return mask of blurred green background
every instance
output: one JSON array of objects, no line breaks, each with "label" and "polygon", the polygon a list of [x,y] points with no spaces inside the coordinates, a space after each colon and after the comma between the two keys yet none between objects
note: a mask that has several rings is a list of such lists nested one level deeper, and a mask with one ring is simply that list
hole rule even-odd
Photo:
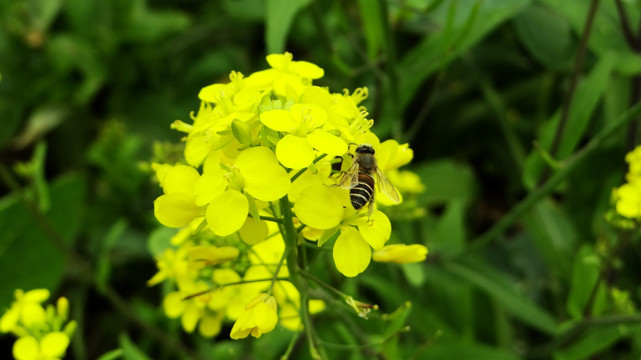
[{"label": "blurred green background", "polygon": [[[325,68],[325,77],[315,83],[336,92],[367,86],[371,94],[365,102],[379,137],[409,142],[416,154],[410,168],[419,174],[427,189],[415,202],[426,214],[414,220],[392,213],[394,240],[428,245],[431,253],[425,263],[400,266],[375,264],[356,279],[345,279],[334,271],[316,275],[356,297],[379,305],[390,318],[340,318],[330,310],[313,317],[321,339],[337,344],[326,348],[333,358],[442,359],[632,359],[641,356],[641,320],[635,309],[641,298],[639,283],[639,241],[632,233],[616,230],[605,220],[613,188],[624,182],[624,155],[637,144],[636,122],[608,131],[641,96],[641,0],[602,0],[367,0],[351,1],[295,0],[152,1],[136,0],[0,0],[0,304],[0,310],[9,307],[15,289],[49,288],[54,296],[67,296],[79,327],[68,353],[68,359],[116,359],[236,358],[255,359],[279,358],[294,334],[280,328],[258,340],[229,341],[229,327],[214,341],[183,333],[178,320],[169,320],[161,310],[162,289],[145,286],[156,270],[147,242],[172,235],[153,219],[153,200],[162,192],[151,180],[149,160],[172,160],[181,135],[168,127],[176,119],[189,120],[189,112],[199,109],[198,90],[211,83],[225,81],[231,69],[247,74],[266,68],[265,54],[285,51]],[[14,337],[0,337],[0,358],[9,358]],[[292,357],[307,358],[306,344],[298,342]],[[587,144],[592,147],[583,157],[572,156]]]}]

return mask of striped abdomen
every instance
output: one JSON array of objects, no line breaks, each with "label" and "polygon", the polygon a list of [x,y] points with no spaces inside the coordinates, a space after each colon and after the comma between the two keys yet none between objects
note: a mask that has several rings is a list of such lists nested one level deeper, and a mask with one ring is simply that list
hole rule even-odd
[{"label": "striped abdomen", "polygon": [[360,209],[368,203],[372,197],[374,189],[374,179],[370,175],[363,173],[358,173],[358,184],[350,190],[350,196],[351,202],[353,206],[356,210]]}]

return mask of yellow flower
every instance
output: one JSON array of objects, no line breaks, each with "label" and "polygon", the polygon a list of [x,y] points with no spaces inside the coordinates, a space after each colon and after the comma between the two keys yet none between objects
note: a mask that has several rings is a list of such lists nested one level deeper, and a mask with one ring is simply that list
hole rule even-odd
[{"label": "yellow flower", "polygon": [[36,324],[44,323],[46,320],[46,315],[41,303],[48,299],[50,292],[46,289],[37,289],[26,292],[17,288],[14,293],[16,300],[12,304],[11,308],[4,314],[0,320],[0,331],[5,332],[10,332],[19,324],[28,328]]},{"label": "yellow flower", "polygon": [[273,152],[267,147],[261,146],[247,149],[240,152],[229,172],[222,170],[213,170],[210,174],[206,173],[199,179],[196,185],[197,199],[198,204],[208,204],[206,214],[207,223],[209,227],[216,235],[225,236],[237,231],[244,225],[249,209],[249,202],[247,198],[241,191],[256,199],[263,201],[275,201],[286,195],[290,185],[290,181],[285,169],[280,166]]},{"label": "yellow flower", "polygon": [[180,317],[183,328],[186,332],[190,333],[194,331],[197,325],[199,325],[199,332],[205,337],[212,337],[218,334],[221,328],[224,314],[221,312],[216,312],[212,311],[207,307],[212,298],[211,294],[208,293],[187,299],[185,297],[210,289],[205,282],[199,281],[183,289],[169,293],[165,298],[163,302],[163,307],[168,317],[172,318],[176,318]]},{"label": "yellow flower", "polygon": [[615,190],[615,202],[616,200],[615,208],[618,213],[623,216],[632,219],[641,219],[641,183],[637,182],[632,183],[627,183]]},{"label": "yellow flower", "polygon": [[410,245],[402,244],[391,244],[393,245],[388,245],[374,252],[372,259],[377,262],[390,262],[402,264],[407,263],[420,262],[425,260],[428,250],[425,246],[417,244]]},{"label": "yellow flower", "polygon": [[327,154],[333,157],[343,155],[347,150],[347,144],[339,137],[327,131],[325,126],[328,119],[327,111],[315,104],[293,104],[289,110],[279,109],[271,110],[261,113],[260,120],[264,125],[272,129],[287,134],[277,142],[276,154],[280,162],[287,168],[298,169],[309,166],[316,156],[314,149],[323,154]]},{"label": "yellow flower", "polygon": [[215,265],[221,264],[234,259],[238,257],[239,251],[236,247],[226,246],[219,247],[211,245],[202,245],[191,247],[188,252],[188,256],[190,268],[196,270]]},{"label": "yellow flower", "polygon": [[54,360],[62,358],[70,342],[69,336],[63,332],[56,331],[46,334],[39,342],[34,336],[25,336],[21,337],[14,343],[13,350],[13,356],[18,360]]},{"label": "yellow flower", "polygon": [[[188,267],[187,254],[193,245],[190,241],[181,245],[178,249],[170,248],[163,251],[163,253],[156,257],[156,260],[158,271],[147,283],[148,286],[153,286],[167,279],[175,279],[179,285],[187,282],[191,282],[198,274]],[[185,231],[189,231],[186,227]]]},{"label": "yellow flower", "polygon": [[205,208],[196,204],[196,200],[194,194],[194,188],[200,176],[197,170],[190,166],[184,165],[176,165],[171,170],[167,171],[165,177],[160,180],[165,194],[155,200],[154,205],[154,213],[159,222],[168,227],[181,227],[187,225],[196,218],[203,216]]},{"label": "yellow flower", "polygon": [[272,331],[275,327],[278,320],[276,299],[272,296],[262,293],[256,297],[246,306],[245,311],[235,323],[231,331],[230,337],[235,340],[247,337],[251,334],[254,337],[259,338],[265,333]]},{"label": "yellow flower", "polygon": [[299,98],[307,86],[311,85],[311,80],[320,78],[324,76],[324,70],[316,65],[305,61],[293,61],[293,55],[287,52],[283,54],[271,54],[267,56],[267,61],[272,68],[251,74],[247,79],[251,86],[261,89],[272,89],[276,95],[283,96],[287,98],[295,99]]}]

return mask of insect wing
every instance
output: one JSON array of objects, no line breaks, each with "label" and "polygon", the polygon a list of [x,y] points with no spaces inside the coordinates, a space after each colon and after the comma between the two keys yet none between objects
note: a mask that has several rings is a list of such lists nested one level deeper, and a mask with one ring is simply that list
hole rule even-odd
[{"label": "insect wing", "polygon": [[377,183],[379,191],[386,195],[392,202],[396,203],[400,202],[399,194],[395,188],[380,169],[376,168]]},{"label": "insect wing", "polygon": [[356,160],[348,171],[344,174],[340,181],[339,186],[344,189],[350,189],[355,187],[358,183],[359,164]]}]

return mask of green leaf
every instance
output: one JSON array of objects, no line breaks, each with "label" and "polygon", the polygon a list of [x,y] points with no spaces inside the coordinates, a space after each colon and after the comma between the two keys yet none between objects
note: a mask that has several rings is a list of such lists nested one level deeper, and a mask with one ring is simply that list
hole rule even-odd
[{"label": "green leaf", "polygon": [[59,126],[65,119],[68,115],[69,111],[68,107],[61,105],[49,105],[47,106],[43,106],[35,110],[31,115],[24,130],[18,135],[14,141],[14,145],[19,148],[25,148],[44,136]]},{"label": "green leaf", "polygon": [[400,331],[406,323],[409,316],[411,312],[412,304],[408,301],[403,304],[392,313],[388,315],[387,314],[383,315],[383,320],[391,321],[383,333],[382,336],[383,339],[388,339],[396,333]]},{"label": "green leaf", "polygon": [[126,360],[151,360],[146,354],[137,347],[125,333],[121,333],[119,340],[119,344],[123,352],[123,358]]},{"label": "green leaf", "polygon": [[[566,159],[575,149],[588,127],[592,114],[603,94],[607,90],[611,74],[616,58],[610,54],[609,56],[603,56],[587,77],[578,85],[572,101],[571,107],[556,156],[557,161]],[[538,151],[533,150],[527,157],[523,177],[523,182],[529,188],[534,188],[545,166],[545,161]],[[559,123],[562,109],[558,110],[542,129],[539,142],[542,147],[549,151]]]},{"label": "green leaf", "polygon": [[424,265],[421,263],[410,263],[408,264],[402,264],[400,269],[404,272],[405,277],[412,286],[416,287],[420,287],[425,281]]},{"label": "green leaf", "polygon": [[442,204],[452,200],[457,200],[468,201],[472,199],[476,192],[475,178],[472,170],[468,165],[455,162],[454,160],[445,158],[420,164],[414,171],[421,177],[426,190],[419,198],[420,203],[427,205]]},{"label": "green leaf", "polygon": [[385,38],[383,25],[381,23],[383,17],[379,1],[365,0],[359,0],[358,2],[361,15],[361,20],[363,24],[363,28],[367,45],[367,52],[369,60],[375,60],[384,46]]},{"label": "green leaf", "polygon": [[107,352],[99,357],[98,360],[111,360],[120,359],[122,358],[124,354],[123,350],[119,348],[120,349],[115,349]]},{"label": "green leaf", "polygon": [[422,354],[420,358],[427,359],[445,359],[468,360],[516,360],[520,358],[515,355],[505,350],[504,350],[466,341],[458,340],[443,340],[430,344]]},{"label": "green leaf", "polygon": [[612,326],[587,329],[584,334],[567,348],[555,352],[554,357],[555,360],[577,360],[593,358],[592,356],[598,352],[606,349],[623,337],[628,335],[627,326],[623,325],[619,325],[617,326]]},{"label": "green leaf", "polygon": [[[43,230],[44,223],[36,218],[18,199],[17,195],[13,194],[0,200],[0,228],[4,229],[0,241],[0,273],[12,275],[0,277],[0,308],[6,308],[12,300],[14,289],[30,290],[37,288],[46,288],[53,292],[57,287],[62,279],[66,263],[64,255],[51,238],[51,234]],[[78,175],[59,178],[50,185],[51,205],[49,212],[45,216],[52,227],[66,244],[71,244],[81,222],[85,189],[85,179]]]},{"label": "green leaf", "polygon": [[551,272],[556,276],[562,278],[569,276],[571,268],[571,260],[578,241],[578,235],[576,230],[567,215],[550,199],[544,199],[533,206],[523,219],[528,232],[533,240]]},{"label": "green leaf", "polygon": [[[599,256],[595,253],[590,245],[584,244],[579,250],[576,255],[572,272],[572,280],[570,286],[570,291],[567,300],[567,309],[569,313],[573,318],[578,319],[583,318],[583,313],[587,303],[598,280],[601,266]],[[591,310],[590,315],[598,315],[605,301],[605,289],[601,284],[598,290]]]},{"label": "green leaf", "polygon": [[[502,23],[519,13],[529,4],[531,0],[514,0],[510,1],[496,0],[488,0],[484,1],[459,1],[456,5],[456,15],[451,26],[451,32],[442,31],[431,34],[426,34],[423,41],[411,50],[407,54],[399,63],[398,73],[403,75],[400,79],[399,89],[402,110],[408,105],[426,78],[446,65],[462,53],[477,43]],[[434,10],[431,20],[435,28],[444,29],[448,21],[448,14],[452,5],[450,2],[444,2]]]},{"label": "green leaf", "polygon": [[164,251],[172,246],[170,241],[173,236],[177,233],[177,229],[170,228],[164,227],[158,227],[153,231],[149,237],[148,243],[148,247],[149,251],[153,256],[157,256],[161,255]]},{"label": "green leaf", "polygon": [[447,203],[444,214],[437,220],[435,227],[435,232],[433,236],[433,241],[430,245],[433,251],[447,256],[452,256],[461,252],[465,245],[466,236],[465,231],[466,227],[465,222],[465,213],[466,207],[463,200],[453,200]]},{"label": "green leaf", "polygon": [[299,11],[310,3],[312,0],[267,0],[266,21],[266,29],[265,34],[266,46],[268,53],[284,53],[286,40],[289,30],[294,18]]},{"label": "green leaf", "polygon": [[[556,69],[568,63],[571,57],[572,34],[570,25],[564,17],[544,6],[539,3],[533,3],[530,7],[522,12],[519,16],[515,17],[514,22],[518,35],[526,49],[540,62],[545,66],[549,68]],[[540,30],[545,28],[545,32]]]},{"label": "green leaf", "polygon": [[[600,3],[593,22],[588,44],[589,49],[596,53],[599,58],[610,54],[615,54],[616,60],[615,65],[616,71],[626,75],[632,75],[641,73],[641,55],[631,50],[625,41],[624,37],[621,33],[621,24],[614,0]],[[566,18],[577,36],[580,36],[583,31],[589,6],[584,0],[542,0],[545,4]],[[634,19],[638,19],[640,15],[639,6],[631,4],[628,6],[623,2],[628,17],[634,24]]]},{"label": "green leaf", "polygon": [[103,291],[105,288],[109,280],[111,268],[111,259],[110,257],[111,251],[116,243],[123,235],[128,226],[126,220],[120,218],[111,228],[105,237],[101,244],[98,256],[98,261],[96,275],[96,284],[99,290]]},{"label": "green leaf", "polygon": [[476,260],[473,265],[468,265],[452,262],[445,264],[445,269],[459,276],[466,281],[474,285],[501,304],[505,310],[515,317],[535,328],[547,334],[553,334],[557,326],[554,317],[522,294],[517,291],[515,284],[511,283],[503,274]]}]

